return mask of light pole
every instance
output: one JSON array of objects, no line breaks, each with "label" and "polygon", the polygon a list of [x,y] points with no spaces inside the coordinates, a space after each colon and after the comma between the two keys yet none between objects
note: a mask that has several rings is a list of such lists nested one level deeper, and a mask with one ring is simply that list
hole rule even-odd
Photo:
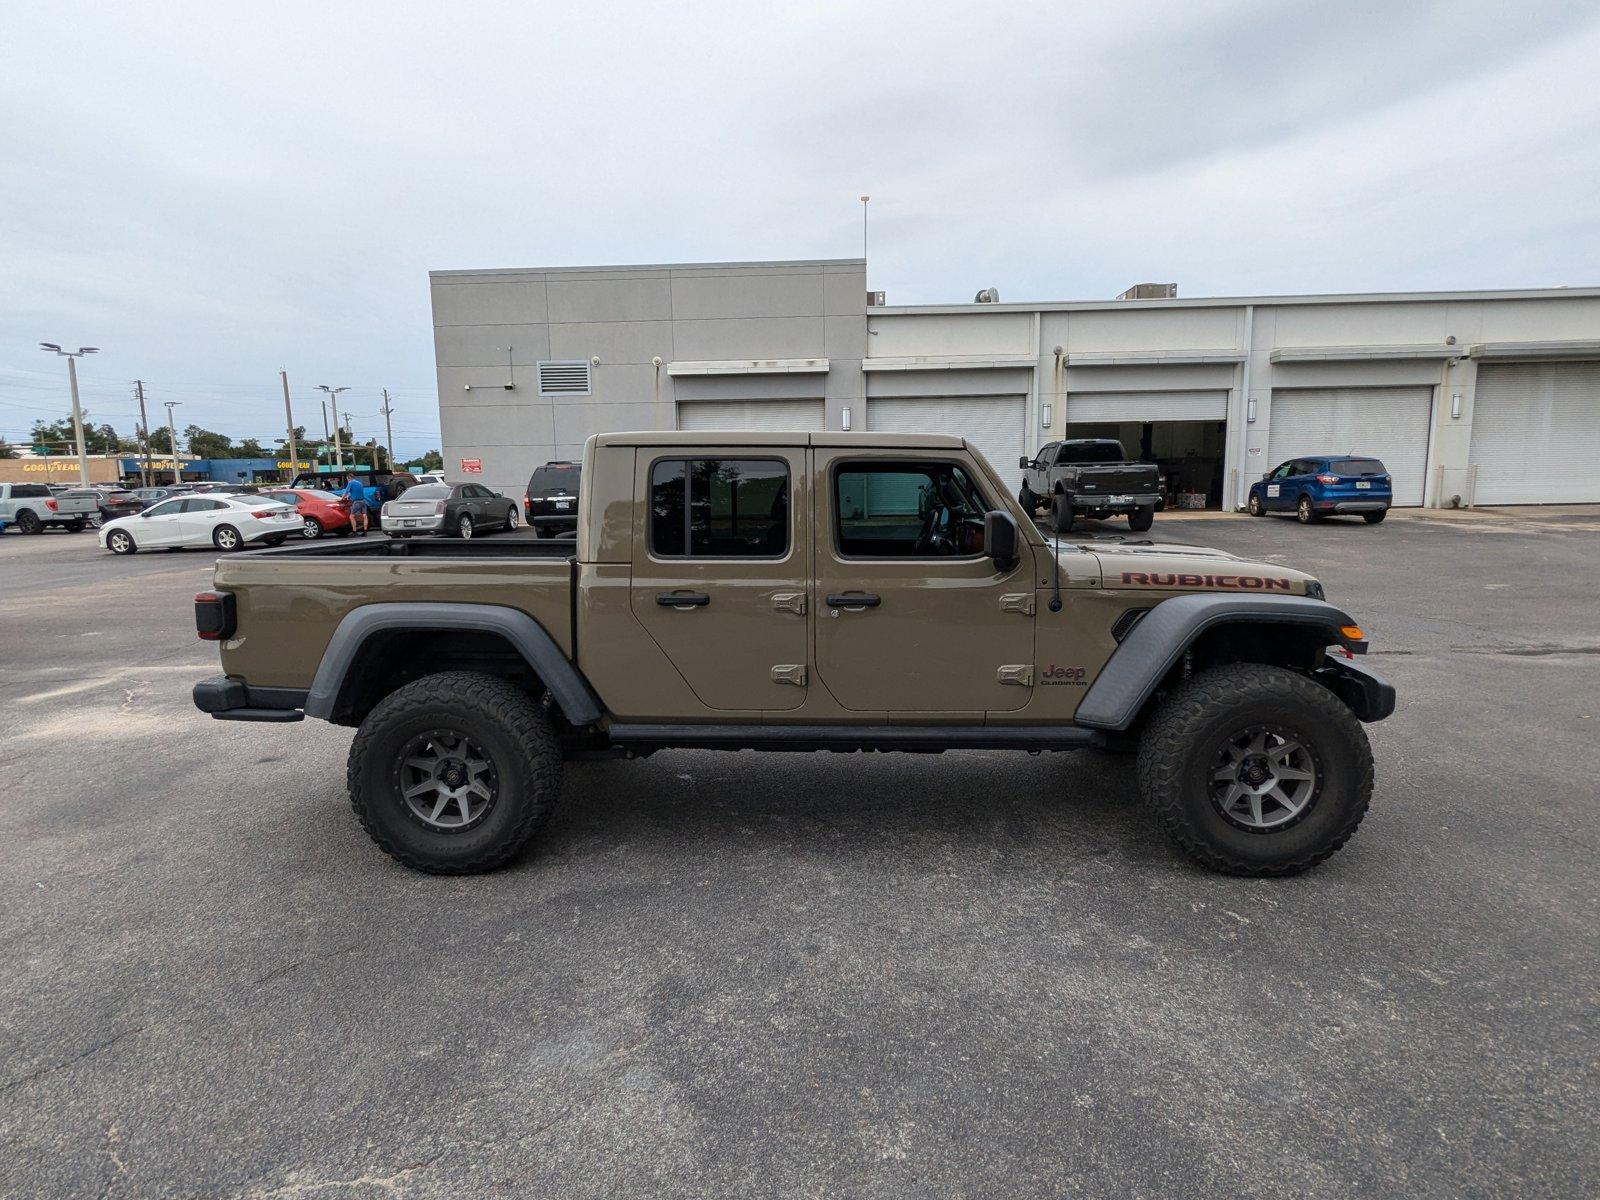
[{"label": "light pole", "polygon": [[75,351],[66,351],[59,344],[40,342],[41,349],[68,358],[72,416],[80,474],[80,485],[87,487],[90,483],[75,364],[77,358],[99,352],[97,347],[81,347]]},{"label": "light pole", "polygon": [[174,407],[180,406],[182,402],[168,401],[164,402],[168,415],[169,443],[171,454],[174,476],[173,483],[175,487],[181,481],[181,474],[178,453],[178,445],[173,412]]},{"label": "light pole", "polygon": [[870,199],[870,195],[861,195],[860,201],[862,205],[863,219],[863,259],[867,258],[868,238],[868,229],[867,225],[868,211],[868,206]]},{"label": "light pole", "polygon": [[298,472],[298,451],[286,369],[280,369],[280,376],[284,399],[288,438],[288,444],[290,464],[289,472],[291,483]]},{"label": "light pole", "polygon": [[334,388],[327,385],[317,385],[318,389],[326,393],[332,410],[333,422],[333,434],[337,468],[342,472],[344,467],[342,446],[339,429],[339,418],[337,410],[337,394],[350,390],[347,386]]}]

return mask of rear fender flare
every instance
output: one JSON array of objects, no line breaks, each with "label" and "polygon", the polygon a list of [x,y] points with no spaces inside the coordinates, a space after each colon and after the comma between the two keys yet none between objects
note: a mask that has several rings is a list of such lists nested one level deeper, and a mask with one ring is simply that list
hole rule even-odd
[{"label": "rear fender flare", "polygon": [[376,603],[356,608],[344,616],[325,649],[304,706],[306,715],[329,721],[338,712],[348,684],[351,669],[370,637],[385,632],[439,630],[488,632],[501,635],[514,647],[547,687],[566,719],[576,727],[595,723],[601,715],[598,701],[584,678],[538,621],[522,611],[496,604],[442,603]]},{"label": "rear fender flare", "polygon": [[1161,601],[1144,616],[1120,644],[1085,695],[1074,717],[1075,723],[1105,730],[1128,730],[1163,679],[1201,635],[1208,630],[1223,624],[1286,624],[1325,629],[1329,645],[1339,642],[1339,627],[1356,623],[1347,613],[1325,601],[1303,596],[1248,596],[1210,593],[1181,595]]}]

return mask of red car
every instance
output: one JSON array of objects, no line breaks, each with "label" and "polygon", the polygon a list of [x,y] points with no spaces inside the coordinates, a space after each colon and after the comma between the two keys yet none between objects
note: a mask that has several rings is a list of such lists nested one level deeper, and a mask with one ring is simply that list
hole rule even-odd
[{"label": "red car", "polygon": [[285,488],[263,491],[264,495],[294,506],[302,519],[302,535],[308,539],[316,539],[328,534],[344,537],[352,533],[352,527],[348,500],[337,494],[316,489]]}]

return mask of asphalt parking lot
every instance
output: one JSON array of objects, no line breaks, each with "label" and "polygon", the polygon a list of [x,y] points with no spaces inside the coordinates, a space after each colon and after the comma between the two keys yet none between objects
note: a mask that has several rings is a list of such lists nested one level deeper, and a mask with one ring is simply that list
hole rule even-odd
[{"label": "asphalt parking lot", "polygon": [[1363,621],[1401,707],[1372,733],[1379,772],[1373,811],[1351,845],[1317,871],[1291,880],[1245,881],[1204,873],[1167,846],[1137,805],[1129,761],[1100,755],[769,755],[684,752],[571,766],[562,809],[527,859],[493,876],[447,881],[406,872],[375,850],[350,814],[342,779],[350,732],[315,722],[270,727],[212,722],[190,707],[189,685],[215,668],[215,650],[193,638],[190,596],[208,583],[212,553],[104,555],[89,535],[0,536],[0,778],[4,778],[0,929],[0,1193],[22,1196],[1283,1196],[1580,1196],[1597,1192],[1600,817],[1600,515],[1523,515],[1316,525],[1232,517],[1158,521],[1154,535],[1304,566]]}]

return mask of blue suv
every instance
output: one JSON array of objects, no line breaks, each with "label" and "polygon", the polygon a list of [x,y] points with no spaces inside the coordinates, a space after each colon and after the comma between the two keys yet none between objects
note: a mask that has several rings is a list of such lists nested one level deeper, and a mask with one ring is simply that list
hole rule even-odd
[{"label": "blue suv", "polygon": [[1392,502],[1392,482],[1385,466],[1379,459],[1352,455],[1309,455],[1284,462],[1250,487],[1247,508],[1252,516],[1264,516],[1270,512],[1294,512],[1301,524],[1311,524],[1328,515],[1360,514],[1368,524],[1382,523]]}]

